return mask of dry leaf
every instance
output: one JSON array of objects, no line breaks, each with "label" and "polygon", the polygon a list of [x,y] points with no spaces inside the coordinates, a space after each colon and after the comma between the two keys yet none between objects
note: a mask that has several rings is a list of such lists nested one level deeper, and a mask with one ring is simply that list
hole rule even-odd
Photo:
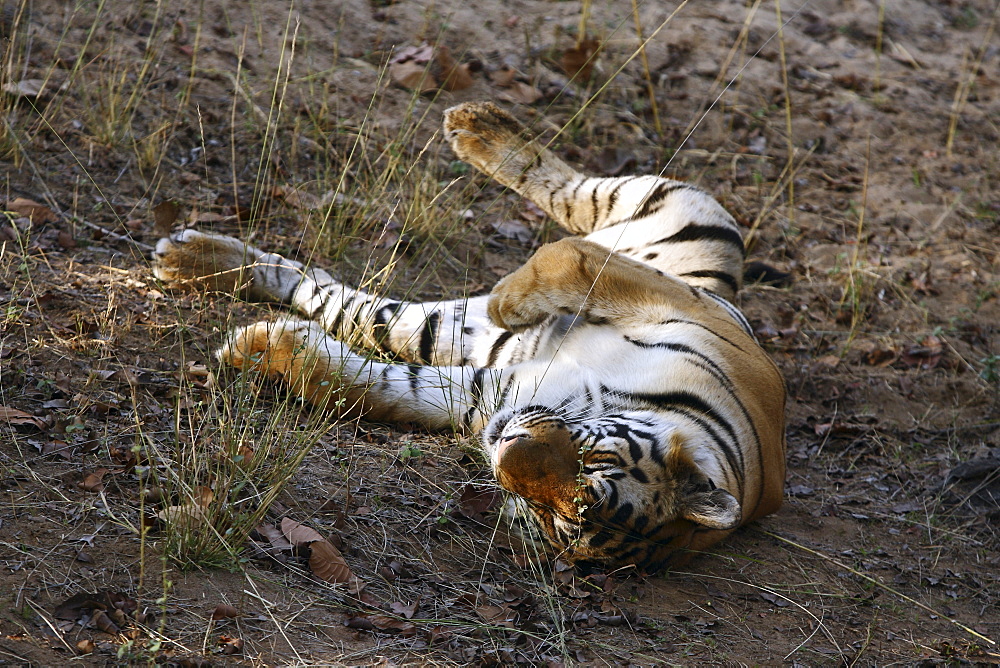
[{"label": "dry leaf", "polygon": [[88,654],[93,653],[96,649],[96,644],[93,640],[89,639],[84,639],[77,642],[76,645],[77,650],[84,654]]},{"label": "dry leaf", "polygon": [[52,223],[56,222],[60,219],[48,206],[29,199],[19,197],[10,201],[5,205],[5,209],[19,214],[30,219],[33,223],[38,224]]},{"label": "dry leaf", "polygon": [[514,621],[516,617],[516,613],[509,608],[490,605],[475,606],[475,611],[482,619],[488,623],[515,629]]},{"label": "dry leaf", "polygon": [[405,617],[407,619],[412,619],[418,609],[419,601],[409,604],[405,604],[401,602],[395,602],[391,603],[390,607],[393,613],[399,616]]},{"label": "dry leaf", "polygon": [[245,645],[243,639],[222,635],[219,639],[219,644],[221,647],[221,653],[224,655],[233,655],[242,653]]},{"label": "dry leaf", "polygon": [[498,97],[503,100],[519,104],[529,105],[534,103],[542,97],[541,91],[527,83],[517,81],[513,81],[510,86],[500,93]]},{"label": "dry leaf", "polygon": [[449,47],[441,46],[437,48],[436,58],[438,63],[442,70],[441,78],[442,80],[441,87],[448,91],[453,91],[462,90],[469,87],[473,84],[473,80],[469,64],[457,64],[451,55]]},{"label": "dry leaf", "polygon": [[500,497],[495,487],[470,482],[464,486],[459,501],[458,510],[463,516],[476,521],[485,522],[484,513],[499,505]]},{"label": "dry leaf", "polygon": [[426,65],[422,65],[414,62],[390,63],[389,71],[392,81],[407,89],[416,90],[422,93],[437,89],[437,82],[428,70]]},{"label": "dry leaf", "polygon": [[17,82],[11,82],[5,83],[2,87],[3,93],[17,97],[27,97],[34,98],[40,95],[44,87],[45,81],[42,79],[27,79]]},{"label": "dry leaf", "polygon": [[91,617],[91,624],[95,627],[103,632],[113,635],[119,633],[120,630],[118,626],[107,613],[102,610],[96,610]]},{"label": "dry leaf", "polygon": [[210,619],[215,620],[236,618],[240,616],[240,614],[236,608],[227,604],[218,604],[213,611]]},{"label": "dry leaf", "polygon": [[491,73],[489,77],[493,84],[502,87],[506,87],[511,86],[514,82],[518,71],[512,67],[506,65]]},{"label": "dry leaf", "polygon": [[505,220],[491,223],[491,225],[499,237],[503,239],[515,240],[520,243],[531,243],[534,239],[534,232],[522,222],[514,220]]},{"label": "dry leaf", "polygon": [[192,504],[171,506],[156,513],[156,517],[165,523],[189,530],[196,530],[208,523],[208,517],[203,507]]},{"label": "dry leaf", "polygon": [[291,544],[297,547],[303,546],[316,541],[321,541],[325,538],[312,528],[286,517],[281,520],[281,531]]},{"label": "dry leaf", "polygon": [[106,468],[100,468],[85,477],[83,481],[77,483],[77,486],[81,489],[88,492],[99,492],[103,490],[103,478],[110,470]]},{"label": "dry leaf", "polygon": [[373,631],[377,630],[397,634],[406,637],[415,635],[416,631],[416,627],[413,623],[383,615],[374,614],[372,615],[360,615],[350,618],[344,622],[345,626],[358,630]]},{"label": "dry leaf", "polygon": [[423,45],[419,47],[406,47],[398,51],[389,66],[389,73],[392,81],[406,88],[424,93],[436,89],[438,85],[436,79],[430,74],[429,67],[434,57],[434,48],[428,45]]},{"label": "dry leaf", "polygon": [[154,224],[153,229],[154,233],[161,237],[165,237],[169,235],[175,222],[179,215],[179,208],[173,201],[165,200],[156,205],[153,209]]},{"label": "dry leaf", "polygon": [[585,81],[590,78],[600,47],[600,42],[595,39],[583,39],[575,46],[565,51],[561,57],[559,63],[563,70],[573,79],[577,81]]},{"label": "dry leaf", "polygon": [[256,528],[257,533],[268,540],[273,548],[280,550],[291,550],[292,544],[287,540],[279,529],[270,525],[261,525]]},{"label": "dry leaf", "polygon": [[326,540],[320,540],[309,543],[311,552],[309,566],[314,575],[325,581],[333,583],[349,583],[357,580],[350,569],[339,550]]},{"label": "dry leaf", "polygon": [[324,200],[306,191],[297,189],[288,185],[283,186],[275,186],[272,191],[272,196],[277,199],[281,200],[293,208],[305,210],[317,210],[323,207]]},{"label": "dry leaf", "polygon": [[905,348],[900,356],[900,360],[908,367],[918,367],[924,370],[930,370],[937,366],[941,359],[943,352],[943,345],[941,340],[937,337],[933,335],[928,335],[922,339],[918,345],[912,345]]},{"label": "dry leaf", "polygon": [[39,429],[43,429],[47,426],[42,419],[23,411],[5,406],[0,405],[0,421],[6,422],[13,426],[33,426]]}]

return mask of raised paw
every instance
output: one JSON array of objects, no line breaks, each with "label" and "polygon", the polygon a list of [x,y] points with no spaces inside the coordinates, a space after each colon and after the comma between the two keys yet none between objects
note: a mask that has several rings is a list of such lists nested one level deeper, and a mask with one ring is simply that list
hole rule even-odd
[{"label": "raised paw", "polygon": [[487,174],[508,185],[522,173],[543,150],[525,138],[525,129],[514,117],[494,104],[487,102],[469,102],[447,109],[444,114],[444,134],[457,156]]},{"label": "raised paw", "polygon": [[250,279],[248,268],[262,253],[258,250],[232,237],[202,233],[194,230],[185,230],[159,240],[152,256],[152,269],[155,276],[164,282],[180,284],[193,282],[212,290],[236,292],[246,287]]},{"label": "raised paw", "polygon": [[585,304],[602,261],[610,252],[594,243],[568,238],[542,247],[520,268],[500,281],[491,292],[487,310],[494,323],[512,331],[517,331],[539,324],[552,315],[585,315]]}]

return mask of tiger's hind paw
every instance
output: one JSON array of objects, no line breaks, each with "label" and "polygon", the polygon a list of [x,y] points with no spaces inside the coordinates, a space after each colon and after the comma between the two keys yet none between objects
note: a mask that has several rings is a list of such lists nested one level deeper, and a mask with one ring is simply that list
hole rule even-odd
[{"label": "tiger's hind paw", "polygon": [[444,114],[444,126],[445,136],[458,157],[506,185],[512,184],[543,150],[524,137],[526,130],[514,117],[491,102],[467,102],[446,110]]},{"label": "tiger's hind paw", "polygon": [[152,270],[155,276],[164,282],[178,284],[195,282],[211,290],[236,292],[250,280],[249,273],[245,271],[257,258],[261,252],[232,237],[202,233],[194,230],[184,230],[159,240],[152,255]]}]

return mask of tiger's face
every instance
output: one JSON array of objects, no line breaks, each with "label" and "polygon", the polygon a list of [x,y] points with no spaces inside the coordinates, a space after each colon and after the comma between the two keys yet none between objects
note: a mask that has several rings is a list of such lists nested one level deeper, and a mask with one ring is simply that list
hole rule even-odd
[{"label": "tiger's face", "polygon": [[573,423],[546,407],[532,406],[498,413],[484,432],[484,441],[494,473],[501,486],[524,499],[538,527],[561,557],[573,562],[611,567],[633,565],[652,571],[684,559],[684,551],[698,531],[728,531],[740,523],[742,509],[734,496],[716,485],[698,469],[685,447],[684,437],[667,426],[633,416],[614,415]]}]

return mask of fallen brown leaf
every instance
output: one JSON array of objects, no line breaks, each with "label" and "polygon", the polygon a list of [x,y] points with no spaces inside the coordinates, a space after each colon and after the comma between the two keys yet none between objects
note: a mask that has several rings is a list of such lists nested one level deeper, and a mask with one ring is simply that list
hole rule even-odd
[{"label": "fallen brown leaf", "polygon": [[60,219],[48,206],[26,198],[19,197],[6,203],[5,209],[19,214],[30,219],[33,223],[38,224],[52,223],[56,222]]},{"label": "fallen brown leaf", "polygon": [[941,359],[943,352],[943,343],[939,338],[933,335],[928,335],[921,340],[919,344],[907,346],[900,355],[900,361],[908,367],[918,367],[924,370],[930,370],[937,366]]},{"label": "fallen brown leaf", "polygon": [[401,602],[394,602],[389,605],[393,613],[399,616],[405,617],[407,619],[412,619],[418,609],[419,601],[416,601],[410,604],[405,604]]},{"label": "fallen brown leaf", "polygon": [[460,496],[458,510],[463,516],[476,521],[485,522],[484,514],[499,504],[500,497],[495,486],[490,486],[469,482],[464,486]]},{"label": "fallen brown leaf", "polygon": [[44,420],[24,411],[0,405],[0,421],[6,422],[13,426],[33,426],[39,429],[43,429],[47,426]]},{"label": "fallen brown leaf", "polygon": [[573,79],[579,81],[585,81],[589,79],[592,73],[596,58],[601,46],[600,42],[595,39],[586,38],[579,41],[575,46],[568,49],[562,54],[559,63],[563,70]]},{"label": "fallen brown leaf", "polygon": [[186,504],[184,505],[177,505],[168,507],[156,513],[156,517],[162,521],[175,526],[188,530],[196,530],[208,524],[208,516],[203,507],[193,504]]},{"label": "fallen brown leaf", "polygon": [[96,644],[93,640],[89,639],[84,639],[77,642],[76,645],[77,650],[84,654],[88,654],[93,653],[96,649]]},{"label": "fallen brown leaf", "polygon": [[238,610],[234,607],[230,605],[221,603],[216,606],[211,615],[211,620],[229,619],[241,616]]},{"label": "fallen brown leaf", "polygon": [[154,219],[153,232],[160,237],[165,237],[169,235],[175,222],[179,215],[179,207],[173,201],[165,200],[155,206],[152,211]]},{"label": "fallen brown leaf", "polygon": [[222,635],[219,639],[219,644],[221,647],[221,653],[224,655],[233,655],[242,653],[244,648],[245,643],[243,639],[239,638]]},{"label": "fallen brown leaf", "polygon": [[430,64],[434,57],[434,48],[428,45],[423,45],[419,47],[406,47],[399,50],[390,63],[389,68],[390,79],[395,83],[405,88],[418,91],[422,93],[437,89],[438,83],[430,72]]},{"label": "fallen brown leaf", "polygon": [[321,541],[325,538],[319,533],[313,529],[288,517],[282,519],[281,524],[281,532],[291,544],[297,547],[304,546],[316,541]]},{"label": "fallen brown leaf", "polygon": [[357,578],[351,571],[340,551],[327,540],[319,540],[309,544],[311,552],[309,566],[314,575],[325,581],[333,583],[343,583],[356,582]]},{"label": "fallen brown leaf", "polygon": [[503,100],[519,104],[529,105],[538,101],[542,96],[542,92],[530,84],[518,81],[514,81],[497,96]]},{"label": "fallen brown leaf", "polygon": [[416,627],[413,623],[383,615],[372,614],[374,615],[360,615],[350,618],[344,622],[345,626],[358,630],[373,631],[377,630],[400,635],[406,637],[415,635],[416,631]]},{"label": "fallen brown leaf", "polygon": [[106,468],[100,468],[86,476],[83,480],[77,483],[77,486],[81,489],[88,492],[99,492],[103,490],[103,478],[110,470]]},{"label": "fallen brown leaf", "polygon": [[473,80],[469,63],[458,64],[451,55],[450,50],[447,46],[442,45],[437,48],[436,56],[437,62],[442,71],[441,78],[441,87],[448,91],[455,91],[462,90],[469,87],[473,84]]},{"label": "fallen brown leaf", "polygon": [[257,533],[269,541],[272,547],[279,550],[291,550],[292,544],[285,537],[281,530],[271,525],[259,525],[256,529]]}]

